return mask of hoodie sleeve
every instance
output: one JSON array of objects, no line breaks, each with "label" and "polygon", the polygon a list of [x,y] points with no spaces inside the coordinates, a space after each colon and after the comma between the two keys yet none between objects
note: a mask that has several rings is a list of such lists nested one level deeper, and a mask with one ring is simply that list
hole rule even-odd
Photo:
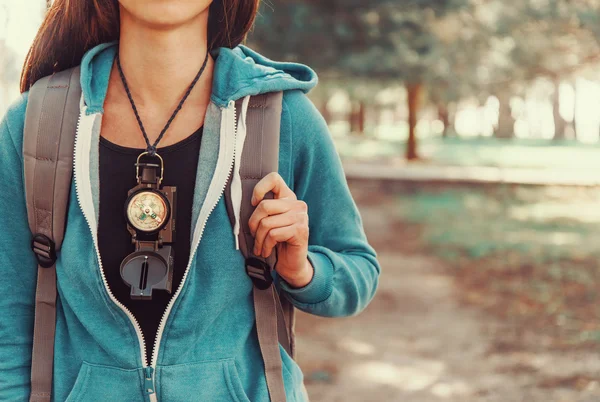
[{"label": "hoodie sleeve", "polygon": [[377,287],[380,267],[375,250],[368,242],[363,228],[361,216],[349,190],[340,159],[325,121],[313,104],[300,90],[284,92],[282,130],[290,129],[292,134],[290,182],[297,198],[308,203],[309,235],[308,258],[314,268],[313,280],[303,288],[293,288],[279,277],[278,283],[292,303],[302,311],[321,316],[336,317],[354,315],[362,311],[372,299]]},{"label": "hoodie sleeve", "polygon": [[27,217],[23,178],[22,141],[23,123],[27,96],[23,95],[17,102],[13,104],[0,124],[0,167],[2,188],[0,192],[0,275],[0,334],[0,401],[24,401],[29,399],[31,355],[34,316],[35,290],[37,279],[37,263],[29,245],[31,237]]}]

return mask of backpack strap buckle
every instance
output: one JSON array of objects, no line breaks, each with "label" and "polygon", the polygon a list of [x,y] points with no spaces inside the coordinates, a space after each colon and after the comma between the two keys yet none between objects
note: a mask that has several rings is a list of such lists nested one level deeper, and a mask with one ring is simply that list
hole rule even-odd
[{"label": "backpack strap buckle", "polygon": [[54,241],[47,236],[40,233],[36,233],[33,237],[31,244],[32,249],[36,256],[39,265],[44,268],[48,268],[52,267],[55,263],[57,259],[56,249]]},{"label": "backpack strap buckle", "polygon": [[271,275],[271,268],[268,263],[259,259],[254,257],[250,257],[245,259],[246,272],[252,281],[255,287],[261,290],[264,290],[269,288],[273,282],[273,279]]}]

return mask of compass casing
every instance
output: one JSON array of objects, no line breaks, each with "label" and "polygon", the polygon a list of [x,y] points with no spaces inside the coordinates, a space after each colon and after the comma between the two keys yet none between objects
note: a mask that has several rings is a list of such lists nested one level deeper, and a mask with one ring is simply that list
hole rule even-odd
[{"label": "compass casing", "polygon": [[[128,191],[128,197],[125,203],[124,214],[127,224],[128,229],[134,239],[142,236],[146,238],[152,235],[159,234],[160,242],[171,243],[175,241],[175,211],[173,207],[176,202],[176,187],[169,186],[165,186],[158,190],[147,185],[141,184]],[[146,214],[142,207],[148,205],[152,214]],[[157,208],[152,207],[153,203]],[[157,217],[160,221],[157,224]],[[156,218],[152,217],[156,214]]]}]

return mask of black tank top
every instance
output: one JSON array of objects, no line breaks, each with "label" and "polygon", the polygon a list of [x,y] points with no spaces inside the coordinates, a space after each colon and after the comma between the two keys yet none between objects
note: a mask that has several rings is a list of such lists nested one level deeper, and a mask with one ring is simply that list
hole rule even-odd
[{"label": "black tank top", "polygon": [[201,128],[190,136],[176,144],[158,148],[158,152],[163,159],[165,167],[163,185],[177,186],[177,227],[176,240],[173,246],[175,258],[173,276],[172,293],[154,290],[152,294],[152,300],[132,300],[129,295],[130,287],[123,282],[119,272],[121,261],[134,250],[123,211],[128,191],[137,185],[135,174],[135,165],[138,155],[145,150],[141,149],[122,147],[100,137],[99,163],[100,192],[98,241],[102,265],[109,287],[116,298],[130,310],[140,324],[146,344],[148,364],[152,355],[156,333],[162,316],[168,303],[180,284],[189,258],[190,250],[193,195],[202,132]]}]

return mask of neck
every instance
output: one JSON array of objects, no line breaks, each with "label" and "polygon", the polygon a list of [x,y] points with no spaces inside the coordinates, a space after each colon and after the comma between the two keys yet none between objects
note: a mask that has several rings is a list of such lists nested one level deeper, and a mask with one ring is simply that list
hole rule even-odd
[{"label": "neck", "polygon": [[[208,10],[192,20],[182,25],[168,29],[161,29],[143,24],[121,8],[121,28],[119,42],[119,57],[128,85],[136,104],[171,110],[179,101],[200,69],[205,59],[207,51],[207,34]],[[210,95],[213,61],[210,55],[204,72],[190,94],[186,103],[196,103],[206,99]],[[119,95],[126,96],[118,73],[110,76]]]}]

